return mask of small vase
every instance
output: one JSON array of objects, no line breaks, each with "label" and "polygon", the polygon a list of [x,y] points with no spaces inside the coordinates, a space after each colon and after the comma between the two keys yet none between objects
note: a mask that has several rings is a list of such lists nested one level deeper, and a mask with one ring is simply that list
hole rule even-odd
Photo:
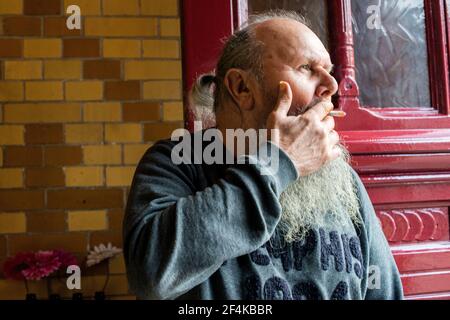
[{"label": "small vase", "polygon": [[50,294],[49,299],[50,300],[54,301],[57,300],[61,300],[61,296],[58,294]]},{"label": "small vase", "polygon": [[32,293],[27,293],[26,296],[26,300],[29,301],[36,301],[37,299],[37,298],[36,294]]},{"label": "small vase", "polygon": [[104,292],[102,291],[98,291],[94,293],[96,294],[95,295],[94,299],[97,301],[102,301],[106,300],[106,297]]},{"label": "small vase", "polygon": [[74,293],[72,296],[72,300],[78,301],[82,301],[83,299],[83,294],[81,293]]}]

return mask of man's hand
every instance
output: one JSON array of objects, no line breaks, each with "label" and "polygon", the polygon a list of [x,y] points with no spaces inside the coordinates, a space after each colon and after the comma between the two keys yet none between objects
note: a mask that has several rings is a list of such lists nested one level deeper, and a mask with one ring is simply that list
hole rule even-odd
[{"label": "man's hand", "polygon": [[277,103],[274,110],[269,116],[267,122],[267,129],[276,129],[275,134],[270,137],[271,141],[276,144],[285,152],[286,152],[294,163],[300,176],[306,176],[318,170],[327,163],[339,157],[341,151],[337,146],[340,137],[334,129],[335,123],[333,117],[327,115],[333,108],[331,101],[326,101],[320,102],[298,117],[290,117],[287,115],[291,106],[292,100],[292,92],[288,82],[280,82],[279,95]]}]

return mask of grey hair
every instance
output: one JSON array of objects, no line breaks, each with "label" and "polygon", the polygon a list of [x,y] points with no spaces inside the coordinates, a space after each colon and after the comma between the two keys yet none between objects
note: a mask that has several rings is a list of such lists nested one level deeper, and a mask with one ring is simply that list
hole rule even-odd
[{"label": "grey hair", "polygon": [[274,19],[290,19],[306,25],[310,25],[305,18],[295,11],[277,10],[272,10],[261,14],[250,16],[246,25],[229,37],[225,43],[214,73],[210,73],[201,75],[197,78],[190,92],[191,105],[209,108],[210,110],[215,112],[220,102],[224,99],[226,90],[224,83],[224,79],[227,72],[232,68],[236,68],[250,72],[256,79],[260,83],[263,79],[263,62],[264,44],[256,39],[254,33],[255,26],[266,21]]}]

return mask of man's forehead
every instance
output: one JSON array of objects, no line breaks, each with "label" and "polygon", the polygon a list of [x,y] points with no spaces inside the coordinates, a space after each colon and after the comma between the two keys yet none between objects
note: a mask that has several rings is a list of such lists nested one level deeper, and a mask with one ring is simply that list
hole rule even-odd
[{"label": "man's forehead", "polygon": [[274,19],[263,23],[255,29],[257,39],[261,41],[265,44],[269,58],[274,54],[286,62],[289,63],[295,60],[304,59],[318,64],[327,65],[331,64],[329,54],[320,40],[308,27],[301,23],[296,21],[285,19]]}]

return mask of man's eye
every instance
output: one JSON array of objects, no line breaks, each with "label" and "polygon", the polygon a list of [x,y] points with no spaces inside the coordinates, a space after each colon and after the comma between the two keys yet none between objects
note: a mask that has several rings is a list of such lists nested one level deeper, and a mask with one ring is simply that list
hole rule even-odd
[{"label": "man's eye", "polygon": [[311,65],[307,64],[303,65],[302,65],[298,68],[303,69],[304,69],[308,71],[311,71],[312,67],[311,69]]}]

